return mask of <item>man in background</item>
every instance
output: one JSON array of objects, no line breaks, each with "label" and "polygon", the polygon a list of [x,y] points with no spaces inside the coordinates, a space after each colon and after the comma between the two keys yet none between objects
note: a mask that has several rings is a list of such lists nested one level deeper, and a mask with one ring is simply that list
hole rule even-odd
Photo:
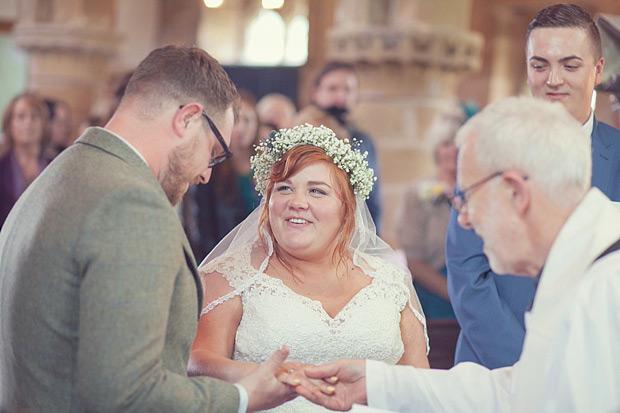
[{"label": "man in background", "polygon": [[[588,14],[576,5],[558,4],[541,10],[530,22],[526,36],[526,51],[528,83],[534,97],[563,105],[582,126],[592,148],[592,184],[614,201],[620,201],[620,131],[596,120],[591,107],[593,88],[600,82],[604,63],[598,29]],[[446,243],[446,258],[448,270],[448,292],[461,329],[455,353],[455,364],[465,361],[471,361],[489,368],[509,366],[515,363],[521,354],[525,333],[524,313],[531,306],[538,279],[496,274],[492,269],[484,252],[482,239],[471,230],[458,227],[457,214],[453,209],[449,221]],[[506,151],[488,155],[501,158],[506,156]],[[515,238],[515,245],[521,241]]]},{"label": "man in background", "polygon": [[311,94],[311,104],[300,111],[295,118],[295,124],[309,123],[315,126],[323,125],[333,130],[339,138],[359,142],[359,148],[362,153],[368,152],[367,161],[377,178],[369,197],[366,202],[378,232],[381,224],[381,210],[380,183],[376,151],[371,137],[360,130],[351,123],[350,114],[354,109],[358,99],[358,78],[354,66],[348,63],[335,61],[330,61],[320,69],[314,79]]},{"label": "man in background", "polygon": [[[256,109],[259,120],[259,127],[268,131],[273,130],[277,130],[294,126],[293,121],[296,114],[296,110],[295,105],[289,97],[279,93],[269,93],[261,98],[256,105]],[[267,135],[259,135],[263,136]]]}]

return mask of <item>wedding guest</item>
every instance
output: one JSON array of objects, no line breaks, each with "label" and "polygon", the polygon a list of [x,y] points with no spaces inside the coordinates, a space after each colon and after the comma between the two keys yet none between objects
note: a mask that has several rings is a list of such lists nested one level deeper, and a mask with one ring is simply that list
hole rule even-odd
[{"label": "wedding guest", "polygon": [[431,175],[413,182],[403,194],[395,219],[396,237],[400,247],[404,250],[418,296],[427,319],[446,318],[455,318],[449,299],[446,280],[445,251],[445,237],[450,211],[450,206],[447,200],[452,191],[456,178],[457,151],[454,141],[457,131],[463,123],[464,116],[460,107],[453,110],[446,110],[437,115],[430,127],[429,138],[432,142],[432,148],[435,170]]},{"label": "wedding guest", "polygon": [[[576,5],[558,4],[542,9],[530,22],[526,36],[526,50],[528,85],[534,97],[562,104],[582,126],[588,137],[592,150],[592,184],[614,201],[620,201],[620,131],[597,120],[591,108],[591,99],[594,86],[600,82],[604,63],[601,51],[601,41],[598,29],[588,14]],[[531,304],[537,286],[532,279],[498,274],[491,269],[481,238],[471,230],[458,227],[457,212],[452,211],[448,227],[446,241],[446,258],[448,270],[448,292],[461,329],[456,349],[455,362],[472,361],[490,368],[509,366],[518,360],[523,347],[525,334],[525,313]],[[498,152],[494,157],[502,157],[506,152]]]},{"label": "wedding guest", "polygon": [[267,137],[270,130],[278,130],[284,128],[289,128],[294,125],[293,121],[297,111],[295,105],[291,99],[284,95],[279,93],[269,93],[260,99],[256,106],[259,120],[259,128],[262,133],[258,136]]},{"label": "wedding guest", "polygon": [[[253,164],[258,189],[264,196],[264,202],[210,254],[200,268],[207,305],[203,308],[189,362],[189,374],[206,374],[233,382],[256,369],[278,343],[285,343],[291,348],[290,361],[284,365],[285,369],[302,371],[308,364],[326,363],[343,357],[376,359],[390,363],[428,367],[424,319],[406,267],[401,267],[394,251],[377,236],[364,200],[372,188],[373,174],[360,152],[338,138],[327,128],[302,125],[281,130],[259,146]],[[281,411],[317,410],[300,397],[281,406]]]},{"label": "wedding guest", "polygon": [[299,112],[294,119],[294,124],[310,123],[315,126],[323,125],[333,130],[339,138],[359,141],[361,153],[368,152],[368,164],[374,171],[377,181],[370,196],[366,201],[378,233],[380,233],[381,225],[381,203],[379,169],[377,156],[373,140],[369,135],[358,128],[351,120],[350,115],[358,101],[359,84],[355,67],[349,63],[337,61],[329,61],[319,70],[314,79],[311,94],[311,103]]},{"label": "wedding guest", "polygon": [[370,406],[392,411],[493,412],[620,412],[620,346],[620,210],[598,188],[590,188],[591,148],[581,125],[563,106],[536,99],[508,98],[490,105],[459,130],[458,189],[451,201],[459,214],[459,224],[481,235],[492,270],[500,274],[509,273],[540,280],[528,321],[524,347],[519,361],[513,366],[491,370],[471,362],[460,363],[449,371],[388,366],[375,361],[345,360],[305,371],[309,377],[331,378],[321,391],[307,392],[307,387],[299,388],[300,393],[331,408],[346,410],[354,403],[366,403]]},{"label": "wedding guest", "polygon": [[58,156],[16,203],[0,233],[0,411],[253,411],[268,408],[291,398],[293,392],[274,377],[287,355],[287,348],[279,348],[262,366],[232,384],[210,378],[187,378],[186,371],[189,352],[202,302],[202,291],[193,255],[173,208],[191,183],[207,183],[213,167],[230,156],[228,145],[239,100],[234,86],[217,61],[200,48],[169,46],[152,51],[137,67],[116,112],[104,128],[88,128],[77,142]]},{"label": "wedding guest", "polygon": [[50,116],[49,137],[49,141],[46,150],[48,159],[54,159],[61,152],[69,146],[73,141],[71,133],[72,125],[72,115],[71,110],[68,104],[62,100],[46,99],[44,101],[47,107]]},{"label": "wedding guest", "polygon": [[4,147],[0,151],[0,227],[1,229],[12,207],[20,196],[42,171],[48,165],[49,161],[44,155],[45,142],[48,129],[49,117],[47,109],[42,100],[33,93],[25,92],[14,97],[9,103],[2,117],[2,130],[5,137]]},{"label": "wedding guest", "polygon": [[184,201],[188,203],[190,218],[189,226],[194,228],[193,236],[190,238],[195,256],[198,260],[202,260],[224,236],[249,215],[259,204],[258,193],[254,190],[255,185],[250,167],[250,158],[254,153],[254,146],[258,144],[258,119],[256,111],[256,101],[253,95],[248,91],[240,90],[241,102],[241,107],[238,121],[233,128],[230,147],[234,155],[230,160],[214,170],[209,185],[193,186]]}]

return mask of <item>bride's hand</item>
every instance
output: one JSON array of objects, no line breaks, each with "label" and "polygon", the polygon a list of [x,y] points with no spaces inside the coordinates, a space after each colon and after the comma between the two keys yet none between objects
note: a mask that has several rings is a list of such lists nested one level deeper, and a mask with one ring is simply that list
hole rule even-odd
[{"label": "bride's hand", "polygon": [[306,363],[296,362],[286,362],[281,365],[281,370],[287,373],[299,372],[303,373],[307,367],[314,367],[314,365]]},{"label": "bride's hand", "polygon": [[[305,363],[293,362],[284,362],[275,376],[283,383],[289,386],[294,394],[307,394],[307,392],[325,391],[329,395],[331,386],[325,386],[325,382],[320,379],[310,379],[305,373],[306,369],[317,367],[314,365]],[[301,393],[298,389],[300,388],[307,390],[305,391],[301,390]]]}]

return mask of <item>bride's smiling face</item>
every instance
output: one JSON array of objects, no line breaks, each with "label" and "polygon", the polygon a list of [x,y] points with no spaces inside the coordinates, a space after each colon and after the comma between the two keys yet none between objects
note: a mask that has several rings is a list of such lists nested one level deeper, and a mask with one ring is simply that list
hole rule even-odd
[{"label": "bride's smiling face", "polygon": [[269,220],[274,237],[283,251],[297,258],[309,260],[332,256],[343,221],[343,205],[332,178],[329,167],[325,161],[313,163],[301,169],[296,173],[283,181],[275,183],[269,203]]}]

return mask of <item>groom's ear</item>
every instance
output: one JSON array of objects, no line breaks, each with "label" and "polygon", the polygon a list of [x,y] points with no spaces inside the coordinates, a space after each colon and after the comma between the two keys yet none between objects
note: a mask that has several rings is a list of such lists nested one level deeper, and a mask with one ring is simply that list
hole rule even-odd
[{"label": "groom's ear", "polygon": [[187,131],[191,126],[191,121],[197,117],[195,116],[200,116],[202,110],[202,106],[196,102],[192,102],[184,105],[180,106],[178,111],[176,111],[173,117],[172,122],[172,128],[175,136],[181,139],[184,137]]}]

